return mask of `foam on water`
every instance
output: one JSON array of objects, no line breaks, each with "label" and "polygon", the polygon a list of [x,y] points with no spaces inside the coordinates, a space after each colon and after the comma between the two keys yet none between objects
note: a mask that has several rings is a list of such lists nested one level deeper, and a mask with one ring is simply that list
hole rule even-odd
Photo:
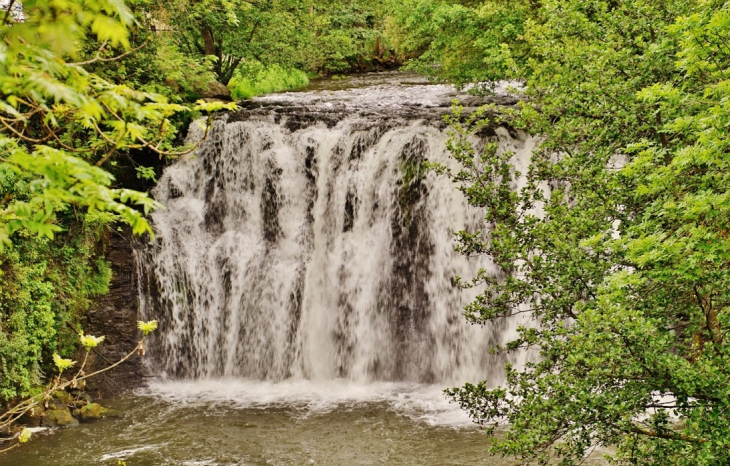
[{"label": "foam on water", "polygon": [[363,384],[343,379],[321,382],[302,380],[292,380],[277,382],[235,379],[228,380],[158,381],[136,392],[139,396],[159,398],[176,406],[191,406],[206,407],[223,406],[230,409],[292,407],[298,410],[301,416],[325,413],[339,409],[370,404],[379,404],[411,419],[431,425],[461,428],[474,426],[471,420],[455,403],[451,403],[445,396],[441,386],[398,382],[378,382]]},{"label": "foam on water", "polygon": [[159,445],[146,445],[140,447],[122,450],[112,453],[105,454],[100,457],[98,461],[106,461],[114,459],[124,460],[133,456],[141,452],[158,449]]}]

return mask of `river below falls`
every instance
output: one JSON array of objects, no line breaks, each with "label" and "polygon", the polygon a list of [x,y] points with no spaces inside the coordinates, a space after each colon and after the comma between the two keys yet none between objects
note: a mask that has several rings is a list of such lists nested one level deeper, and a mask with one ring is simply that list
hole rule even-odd
[{"label": "river below falls", "polygon": [[[455,404],[449,403],[438,386],[396,383],[353,384],[347,381],[273,383],[233,380],[152,383],[148,388],[104,402],[119,411],[121,415],[76,427],[38,433],[29,443],[20,449],[0,457],[0,465],[37,466],[119,465],[121,460],[128,466],[173,465],[177,466],[320,465],[479,465],[500,466],[515,465],[515,459],[488,456],[488,438]],[[601,464],[600,455],[595,452],[585,464]]]},{"label": "river below falls", "polygon": [[362,386],[346,382],[272,384],[261,382],[229,381],[208,382],[198,381],[152,384],[148,389],[106,401],[107,405],[119,410],[122,415],[78,427],[40,433],[26,446],[0,459],[0,464],[18,466],[117,465],[121,459],[129,466],[168,465],[375,465],[505,465],[511,462],[487,456],[487,438],[480,429],[470,424],[466,415],[443,397],[441,387],[417,385],[380,383]]}]

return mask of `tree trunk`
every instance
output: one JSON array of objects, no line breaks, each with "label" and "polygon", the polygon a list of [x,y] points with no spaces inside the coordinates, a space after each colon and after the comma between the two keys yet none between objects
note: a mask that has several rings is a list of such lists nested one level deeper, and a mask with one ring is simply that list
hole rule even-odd
[{"label": "tree trunk", "polygon": [[206,55],[212,55],[217,56],[217,50],[214,39],[212,30],[208,27],[202,27],[202,37],[204,42],[205,52]]}]

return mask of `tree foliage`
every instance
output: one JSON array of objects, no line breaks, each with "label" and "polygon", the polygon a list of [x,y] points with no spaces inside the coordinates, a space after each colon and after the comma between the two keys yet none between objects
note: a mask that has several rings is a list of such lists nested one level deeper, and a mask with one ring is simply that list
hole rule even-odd
[{"label": "tree foliage", "polygon": [[178,47],[189,56],[214,57],[213,69],[218,81],[227,85],[244,59],[255,60],[266,64],[279,62],[291,56],[292,41],[295,37],[294,32],[294,19],[292,12],[296,7],[288,2],[272,0],[232,2],[224,0],[206,0],[202,1],[170,0],[165,3],[164,19],[171,29]]},{"label": "tree foliage", "polygon": [[[4,14],[0,30],[0,200],[0,402],[27,396],[42,382],[55,352],[67,355],[75,351],[77,323],[93,297],[105,294],[111,274],[98,243],[113,222],[129,225],[135,234],[153,233],[144,215],[160,206],[145,193],[116,185],[114,178],[107,170],[116,158],[137,150],[160,156],[182,154],[188,149],[172,147],[178,129],[172,118],[191,108],[171,102],[163,95],[134,88],[153,84],[153,80],[132,80],[122,67],[131,55],[150,41],[128,34],[135,17],[122,2],[100,0],[38,1],[23,4],[22,14]],[[196,105],[196,111],[215,110],[223,105],[219,103]]]},{"label": "tree foliage", "polygon": [[171,102],[178,103],[193,102],[199,99],[200,91],[216,78],[209,62],[202,57],[183,53],[165,31],[157,31],[158,4],[150,0],[131,0],[125,2],[134,14],[134,20],[128,27],[131,50],[107,45],[93,36],[87,36],[83,42],[80,52],[82,59],[87,61],[98,57],[102,59],[85,66],[87,70],[115,84],[124,84],[137,90],[164,95]]},{"label": "tree foliage", "polygon": [[151,232],[140,211],[130,207],[128,203],[136,204],[146,213],[157,205],[146,196],[129,190],[110,188],[112,177],[99,167],[121,149],[137,147],[153,147],[160,150],[168,149],[169,133],[174,130],[167,117],[185,108],[166,103],[164,97],[137,91],[123,84],[113,84],[83,68],[103,59],[96,58],[83,62],[66,61],[63,57],[78,57],[78,44],[88,29],[104,44],[129,46],[125,25],[133,18],[124,4],[68,2],[59,12],[52,2],[40,2],[27,12],[24,23],[6,23],[0,31],[3,38],[3,53],[0,57],[0,85],[3,91],[0,119],[0,168],[6,173],[33,177],[25,198],[20,199],[6,192],[0,206],[0,242],[8,244],[10,235],[22,228],[50,238],[61,228],[52,222],[54,213],[71,204],[88,207],[93,211],[108,211],[132,226],[136,233]]},{"label": "tree foliage", "polygon": [[525,39],[526,22],[535,15],[536,3],[532,0],[497,0],[483,1],[465,0],[461,1],[447,0],[406,0],[403,4],[393,5],[387,33],[397,52],[411,58],[408,67],[435,78],[460,84],[477,83],[488,83],[511,76],[518,76],[522,70],[518,71],[518,65],[525,64],[530,46]]},{"label": "tree foliage", "polygon": [[294,68],[327,75],[350,70],[367,69],[366,62],[382,59],[387,50],[382,31],[387,4],[386,0],[367,1],[355,0],[265,0],[232,2],[224,0],[208,0],[192,2],[188,0],[166,0],[159,17],[166,23],[179,49],[191,57],[212,57],[214,73],[220,82],[227,85],[238,72],[241,78],[256,80],[258,71],[275,65],[285,69]]},{"label": "tree foliage", "polygon": [[310,5],[298,22],[304,45],[298,55],[297,66],[320,74],[329,75],[351,71],[367,71],[377,65],[397,64],[399,60],[394,54],[385,31],[385,22],[391,7],[390,0],[321,0],[317,2],[306,2]]},{"label": "tree foliage", "polygon": [[[502,271],[497,277],[485,270],[461,285],[484,287],[477,299],[465,308],[471,322],[485,322],[519,314],[533,317],[501,351],[533,350],[539,356],[524,367],[507,366],[507,385],[491,390],[486,382],[450,390],[450,394],[477,420],[492,427],[507,422],[506,436],[495,438],[492,453],[518,456],[525,462],[577,464],[596,446],[615,446],[615,464],[721,465],[730,463],[728,368],[730,311],[728,216],[728,119],[729,11],[726,2],[549,0],[530,7],[519,40],[501,44],[507,58],[526,50],[527,56],[494,73],[480,69],[461,74],[458,67],[483,67],[470,57],[459,63],[457,53],[430,42],[431,58],[444,66],[443,77],[475,79],[492,76],[525,80],[525,100],[516,112],[485,109],[467,119],[452,119],[454,135],[449,149],[464,169],[451,175],[471,204],[485,208],[485,227],[483,232],[460,232],[457,236],[461,252],[487,254]],[[526,129],[544,139],[525,173],[515,173],[510,153],[501,153],[494,144],[479,152],[470,142],[470,134],[491,119]],[[451,11],[467,8],[476,16],[488,2],[467,7],[448,1]],[[523,175],[524,187],[515,191],[515,180]],[[487,27],[482,36],[498,35]]]}]

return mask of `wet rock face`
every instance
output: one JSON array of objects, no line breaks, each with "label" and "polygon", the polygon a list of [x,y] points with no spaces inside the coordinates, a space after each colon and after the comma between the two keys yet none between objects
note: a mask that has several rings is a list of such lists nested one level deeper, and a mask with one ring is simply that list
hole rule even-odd
[{"label": "wet rock face", "polygon": [[[87,334],[106,337],[104,342],[93,350],[89,358],[89,372],[103,368],[119,360],[135,347],[140,337],[137,327],[139,309],[137,268],[132,244],[134,240],[129,231],[119,232],[115,230],[108,235],[106,255],[112,266],[112,277],[109,293],[96,301],[88,313],[84,327]],[[144,382],[145,373],[141,358],[136,355],[112,370],[89,379],[85,390],[95,398],[100,398],[138,387]]]}]

